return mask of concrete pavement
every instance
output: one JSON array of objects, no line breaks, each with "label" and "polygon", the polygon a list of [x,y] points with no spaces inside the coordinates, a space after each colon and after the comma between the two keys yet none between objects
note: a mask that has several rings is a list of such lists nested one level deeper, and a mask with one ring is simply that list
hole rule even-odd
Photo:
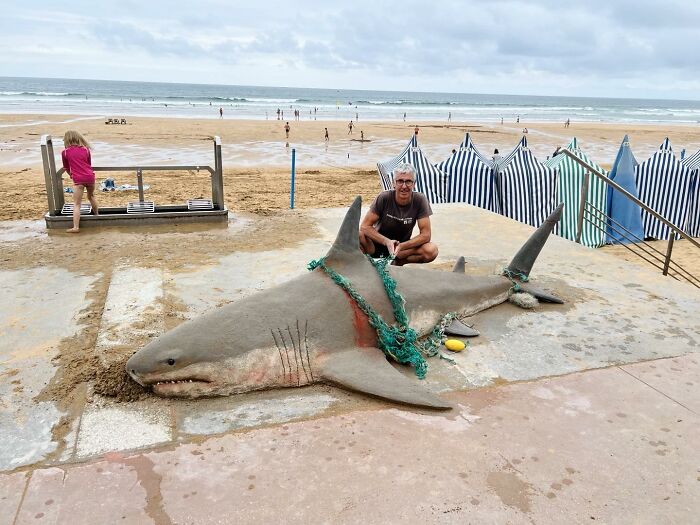
[{"label": "concrete pavement", "polygon": [[[255,252],[238,251],[219,258],[216,263],[180,271],[164,268],[139,268],[137,260],[122,260],[103,274],[79,275],[46,260],[45,267],[22,271],[0,270],[0,393],[0,523],[309,523],[400,522],[461,523],[627,523],[692,522],[700,509],[698,356],[700,293],[693,288],[616,258],[552,236],[534,269],[532,281],[561,295],[568,302],[525,311],[507,303],[470,318],[482,333],[452,364],[433,359],[425,386],[458,404],[454,413],[438,415],[400,407],[323,385],[216,399],[189,401],[150,398],[124,403],[92,393],[90,383],[68,412],[39,393],[59,373],[55,359],[66,340],[80,337],[88,320],[83,313],[100,281],[108,286],[91,351],[106,366],[120,353],[167,329],[166,301],[182,305],[178,315],[188,319],[225,302],[277,284],[304,272],[306,263],[326,253],[345,210],[329,209],[306,212],[319,230],[303,243]],[[447,270],[459,255],[466,256],[469,273],[492,273],[505,265],[531,232],[528,227],[478,209],[461,206],[436,206],[432,229],[441,251],[435,271]],[[37,242],[45,233],[25,226],[19,238],[12,230],[0,243]],[[234,231],[219,230],[208,235],[225,237]],[[188,233],[193,244],[199,234]]]}]

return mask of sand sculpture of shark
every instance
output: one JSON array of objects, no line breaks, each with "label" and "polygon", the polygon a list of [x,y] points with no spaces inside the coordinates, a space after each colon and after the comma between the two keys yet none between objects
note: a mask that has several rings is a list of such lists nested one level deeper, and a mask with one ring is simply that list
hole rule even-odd
[{"label": "sand sculpture of shark", "polygon": [[[450,408],[450,404],[425,389],[417,378],[407,376],[396,370],[377,346],[376,332],[351,297],[318,268],[284,284],[224,306],[187,322],[160,336],[133,355],[126,364],[128,374],[141,385],[151,387],[156,395],[189,398],[226,395],[264,389],[294,387],[323,382],[405,404],[440,409]],[[464,275],[464,261],[461,257],[452,273],[415,267],[388,267],[389,273],[397,281],[397,290],[403,295],[411,326],[420,336],[429,333],[447,311],[463,318],[506,301],[513,287],[511,279],[496,275],[476,277]],[[394,322],[393,310],[377,270],[359,250],[358,233],[362,201],[358,196],[347,212],[336,239],[325,260],[326,265],[345,277],[386,321]],[[513,272],[528,275],[536,258],[561,214],[561,205],[524,245],[508,267]],[[540,291],[529,289],[542,300],[561,301]],[[463,329],[470,335],[467,327],[458,322],[451,328],[458,333]]]}]

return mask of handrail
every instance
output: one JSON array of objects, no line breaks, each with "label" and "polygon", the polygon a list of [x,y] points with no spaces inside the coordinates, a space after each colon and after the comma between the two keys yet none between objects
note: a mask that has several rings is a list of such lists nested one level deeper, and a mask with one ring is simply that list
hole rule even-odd
[{"label": "handrail", "polygon": [[[668,275],[679,281],[678,276],[668,273],[670,269],[691,284],[700,288],[700,280],[671,259],[672,249],[677,234],[700,250],[700,243],[688,235],[680,228],[663,217],[640,200],[635,196],[607,177],[596,168],[580,158],[570,150],[564,148],[561,152],[586,169],[586,174],[581,192],[581,201],[578,218],[576,242],[580,242],[584,217],[586,213],[593,217],[597,222],[601,222],[601,216],[606,219],[606,224],[619,235],[628,240],[633,241],[636,247],[657,261],[663,263],[663,268],[623,243],[624,247],[653,266],[662,270],[662,275]],[[591,203],[587,203],[587,190],[591,173],[646,211],[669,228],[670,232],[667,249],[665,255],[661,252],[641,239]],[[605,234],[603,229],[586,216],[587,222]],[[665,259],[658,257],[645,249],[640,244],[649,248]],[[623,229],[629,236],[619,230],[617,226]],[[591,208],[596,212],[597,216],[587,208]]]},{"label": "handrail", "polygon": [[700,249],[700,243],[688,235],[682,230],[645,204],[632,194],[597,170],[594,166],[582,160],[568,149],[565,149],[560,152],[566,155],[573,160],[584,167],[594,175],[624,195],[670,228],[678,233],[682,237]]}]

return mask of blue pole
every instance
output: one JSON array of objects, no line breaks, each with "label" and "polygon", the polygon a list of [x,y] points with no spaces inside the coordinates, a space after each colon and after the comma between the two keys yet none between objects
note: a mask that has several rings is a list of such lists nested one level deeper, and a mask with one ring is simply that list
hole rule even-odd
[{"label": "blue pole", "polygon": [[290,208],[294,210],[294,202],[295,180],[295,148],[292,149],[291,166],[291,179],[290,202]]}]

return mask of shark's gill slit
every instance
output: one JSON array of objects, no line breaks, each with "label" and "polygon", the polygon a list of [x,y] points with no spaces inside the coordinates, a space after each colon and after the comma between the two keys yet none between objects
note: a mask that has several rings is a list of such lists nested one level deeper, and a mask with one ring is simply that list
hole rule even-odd
[{"label": "shark's gill slit", "polygon": [[311,376],[311,380],[313,381],[314,379],[313,372],[311,366],[309,352],[307,334],[308,336],[308,318],[305,322],[304,337],[304,344],[306,355],[307,363],[309,368],[309,372]]},{"label": "shark's gill slit", "polygon": [[284,338],[284,335],[281,329],[278,329],[279,335],[281,339],[282,343],[284,347],[288,365],[288,376],[289,374],[288,380],[290,384],[292,381],[292,370],[291,363],[286,342]]},{"label": "shark's gill slit", "polygon": [[299,321],[297,318],[296,322],[297,344],[299,356],[305,376],[306,382],[308,383],[310,379],[305,365],[302,351],[302,347],[301,334],[299,325]]},{"label": "shark's gill slit", "polygon": [[281,349],[274,332],[272,329],[270,329],[273,339],[278,350],[278,351],[281,361],[283,369],[283,376],[286,376],[286,367],[284,361],[284,360]]},{"label": "shark's gill slit", "polygon": [[295,359],[296,369],[297,386],[300,386],[299,362],[298,360],[296,343],[295,343],[291,329],[289,325],[287,327],[287,331],[289,334],[291,343],[293,347],[293,351]]}]

